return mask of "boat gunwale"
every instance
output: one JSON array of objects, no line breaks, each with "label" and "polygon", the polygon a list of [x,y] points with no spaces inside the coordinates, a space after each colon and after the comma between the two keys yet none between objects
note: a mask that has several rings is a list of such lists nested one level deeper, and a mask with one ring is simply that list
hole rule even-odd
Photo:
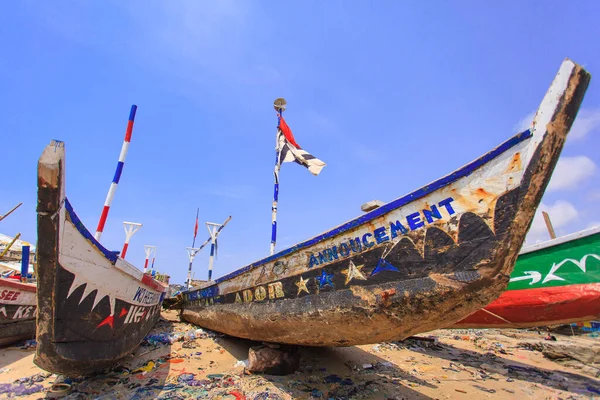
[{"label": "boat gunwale", "polygon": [[336,236],[361,225],[428,195],[443,187],[447,186],[472,173],[484,165],[493,160],[524,141],[533,137],[532,129],[530,128],[511,137],[493,149],[467,164],[440,178],[378,208],[355,218],[321,234],[290,247],[270,256],[266,257],[223,276],[215,280],[184,291],[184,293],[205,289],[240,275],[276,259],[311,246],[323,240]]},{"label": "boat gunwale", "polygon": [[37,290],[37,286],[36,284],[20,282],[21,281],[12,280],[5,278],[0,278],[0,286],[5,285],[14,288],[18,288],[22,290],[32,292],[36,292]]},{"label": "boat gunwale", "polygon": [[[121,258],[114,252],[107,249],[100,243],[96,240],[77,215],[67,197],[64,197],[64,206],[71,222],[75,228],[92,246],[97,248],[107,260],[111,263],[113,267],[135,280],[152,289],[163,293],[167,291],[168,285],[161,282],[144,273],[132,264]],[[137,277],[131,270],[133,270],[139,274]],[[118,261],[122,262],[125,265],[118,265]]]},{"label": "boat gunwale", "polygon": [[525,247],[520,251],[519,255],[522,255],[549,248],[553,247],[572,241],[579,239],[585,238],[600,233],[600,226],[598,226],[579,231],[553,239],[548,240]]}]

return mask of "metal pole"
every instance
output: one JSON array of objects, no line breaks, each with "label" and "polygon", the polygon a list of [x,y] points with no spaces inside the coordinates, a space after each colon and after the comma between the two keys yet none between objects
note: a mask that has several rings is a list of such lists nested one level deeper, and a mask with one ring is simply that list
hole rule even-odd
[{"label": "metal pole", "polygon": [[198,226],[198,220],[199,212],[199,208],[197,208],[197,212],[195,225],[194,232],[192,248],[195,246],[195,242],[197,234]]},{"label": "metal pole", "polygon": [[154,271],[154,267],[156,255],[156,247],[154,247],[153,250],[153,254],[151,266],[151,270]]},{"label": "metal pole", "polygon": [[270,255],[273,255],[275,250],[276,245],[277,227],[277,222],[276,220],[278,204],[279,182],[279,173],[280,169],[279,154],[279,129],[281,118],[283,111],[283,107],[277,108],[276,105],[276,109],[278,112],[278,121],[276,139],[276,152],[274,172],[274,191],[272,207],[272,233],[270,249]]},{"label": "metal pole", "polygon": [[29,263],[30,250],[30,246],[22,246],[22,250],[21,271],[21,282],[27,282],[28,277]]},{"label": "metal pole", "polygon": [[125,136],[114,177],[109,189],[104,205],[98,225],[97,230],[94,236],[96,240],[100,240],[110,208],[112,202],[120,179],[128,150],[131,138],[135,116],[137,109],[137,105],[132,105],[130,112],[129,119],[126,131]]},{"label": "metal pole", "polygon": [[24,203],[20,202],[17,206],[14,207],[10,210],[4,215],[0,215],[0,221],[1,221],[7,217]]},{"label": "metal pole", "polygon": [[198,248],[188,247],[186,249],[188,253],[189,261],[189,266],[188,271],[187,280],[186,284],[188,290],[189,289],[193,286],[191,286],[192,276],[192,266],[194,258],[201,249],[202,248]]},{"label": "metal pole", "polygon": [[209,232],[210,236],[211,246],[211,250],[209,260],[208,280],[211,281],[212,279],[212,275],[214,260],[214,256],[216,255],[217,247],[217,238],[219,234],[232,217],[230,215],[223,224],[212,223],[210,222],[206,222],[207,228]]},{"label": "metal pole", "polygon": [[123,224],[124,224],[125,234],[125,241],[120,257],[123,259],[125,259],[129,244],[129,242],[134,233],[135,233],[142,227],[141,223],[128,222],[124,221]]},{"label": "metal pole", "polygon": [[145,255],[146,255],[144,267],[144,275],[147,271],[149,262],[149,258],[152,253],[152,252],[155,247],[150,245],[144,245]]}]

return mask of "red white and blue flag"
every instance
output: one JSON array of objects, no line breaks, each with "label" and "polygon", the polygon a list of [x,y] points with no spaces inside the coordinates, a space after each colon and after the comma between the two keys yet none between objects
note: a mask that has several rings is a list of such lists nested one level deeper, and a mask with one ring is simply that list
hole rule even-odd
[{"label": "red white and blue flag", "polygon": [[279,155],[278,159],[279,165],[285,162],[294,162],[307,168],[313,175],[317,176],[326,164],[301,148],[295,140],[291,130],[281,115],[279,115],[278,138],[277,150]]}]

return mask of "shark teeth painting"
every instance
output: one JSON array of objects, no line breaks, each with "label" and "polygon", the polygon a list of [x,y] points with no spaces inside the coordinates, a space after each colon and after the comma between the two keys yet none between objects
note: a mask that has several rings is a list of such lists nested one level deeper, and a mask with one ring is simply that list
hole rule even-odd
[{"label": "shark teeth painting", "polygon": [[168,281],[164,283],[157,281],[100,244],[85,227],[65,195],[65,156],[64,143],[53,141],[43,152],[38,165],[38,311],[37,328],[37,345],[34,363],[40,367],[53,373],[77,376],[91,374],[113,364],[133,351],[159,318],[161,305],[168,288]]}]

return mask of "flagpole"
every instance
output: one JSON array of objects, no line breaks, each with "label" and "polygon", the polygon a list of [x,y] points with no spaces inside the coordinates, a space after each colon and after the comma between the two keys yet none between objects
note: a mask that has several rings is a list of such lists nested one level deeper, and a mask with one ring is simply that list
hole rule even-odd
[{"label": "flagpole", "polygon": [[192,248],[194,247],[197,233],[198,226],[199,208],[197,208],[197,212],[195,226],[193,240]]},{"label": "flagpole", "polygon": [[279,128],[282,114],[286,107],[286,102],[284,98],[279,98],[274,101],[274,107],[278,114],[278,121],[276,139],[276,154],[274,172],[274,193],[272,207],[272,233],[270,249],[270,255],[274,254],[276,245],[277,227],[277,219],[276,221],[278,204],[279,182],[279,173],[280,169],[279,154]]}]

